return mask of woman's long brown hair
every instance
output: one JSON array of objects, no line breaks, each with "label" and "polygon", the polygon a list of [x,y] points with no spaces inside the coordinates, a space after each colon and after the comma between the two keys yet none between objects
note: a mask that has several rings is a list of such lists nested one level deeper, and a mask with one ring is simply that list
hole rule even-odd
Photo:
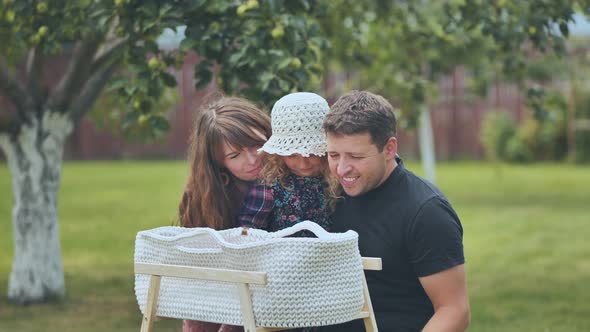
[{"label": "woman's long brown hair", "polygon": [[182,227],[208,227],[219,230],[236,226],[237,215],[243,196],[241,181],[228,171],[223,165],[223,143],[225,142],[237,150],[247,147],[260,146],[266,142],[260,135],[271,137],[270,117],[249,101],[234,97],[221,97],[202,108],[197,116],[190,141],[189,158],[191,163],[189,177],[179,207],[179,220]]}]

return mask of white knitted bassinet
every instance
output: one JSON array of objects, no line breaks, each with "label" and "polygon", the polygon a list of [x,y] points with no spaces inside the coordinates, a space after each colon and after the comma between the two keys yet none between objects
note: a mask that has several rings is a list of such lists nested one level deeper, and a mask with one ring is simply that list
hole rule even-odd
[{"label": "white knitted bassinet", "polygon": [[[136,238],[135,263],[167,264],[263,272],[267,272],[267,285],[250,285],[256,326],[275,327],[306,327],[332,325],[356,319],[363,305],[363,271],[361,258],[358,248],[358,234],[353,231],[342,233],[328,233],[312,221],[305,221],[294,226],[274,233],[251,228],[244,236],[240,227],[216,232],[209,228],[162,227],[139,232]],[[243,325],[237,284],[170,277],[162,277],[156,316],[215,322],[236,325]],[[135,291],[140,309],[145,315],[149,275],[135,274]],[[302,230],[308,230],[316,234],[317,238],[286,237]]]}]

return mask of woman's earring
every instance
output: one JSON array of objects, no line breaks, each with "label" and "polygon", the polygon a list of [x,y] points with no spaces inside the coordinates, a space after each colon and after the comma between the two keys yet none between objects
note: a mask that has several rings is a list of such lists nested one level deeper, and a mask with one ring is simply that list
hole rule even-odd
[{"label": "woman's earring", "polygon": [[229,175],[225,173],[220,173],[223,184],[227,186],[228,184],[229,186],[230,179]]}]

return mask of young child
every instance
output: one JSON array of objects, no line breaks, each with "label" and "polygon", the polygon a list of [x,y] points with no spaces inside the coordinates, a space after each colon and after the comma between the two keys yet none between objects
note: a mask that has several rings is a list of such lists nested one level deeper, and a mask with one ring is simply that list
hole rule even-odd
[{"label": "young child", "polygon": [[[325,99],[314,93],[301,92],[287,95],[278,100],[273,107],[271,114],[272,135],[260,150],[268,154],[268,159],[259,176],[259,182],[250,186],[239,214],[239,220],[242,226],[273,231],[283,229],[305,220],[310,220],[329,230],[330,226],[329,208],[332,200],[328,184],[329,172],[326,155],[327,147],[326,138],[323,128],[323,121],[330,108]],[[294,236],[314,236],[308,232],[299,232]]]}]

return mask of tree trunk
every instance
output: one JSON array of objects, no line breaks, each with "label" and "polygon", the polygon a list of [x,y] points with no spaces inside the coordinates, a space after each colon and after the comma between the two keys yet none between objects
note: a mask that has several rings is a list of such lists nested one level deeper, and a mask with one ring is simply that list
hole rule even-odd
[{"label": "tree trunk", "polygon": [[429,109],[426,105],[422,105],[419,110],[420,114],[419,131],[418,133],[419,137],[419,143],[420,151],[425,178],[432,183],[436,183],[436,174],[435,170],[436,160],[434,143],[433,132]]},{"label": "tree trunk", "polygon": [[46,110],[40,119],[34,119],[31,124],[22,125],[17,136],[0,135],[0,146],[5,153],[11,173],[14,199],[13,213],[14,257],[8,290],[9,301],[19,304],[25,304],[37,302],[44,302],[61,298],[65,295],[64,273],[61,255],[57,214],[57,201],[64,143],[66,138],[73,128],[73,123],[67,115]]}]

